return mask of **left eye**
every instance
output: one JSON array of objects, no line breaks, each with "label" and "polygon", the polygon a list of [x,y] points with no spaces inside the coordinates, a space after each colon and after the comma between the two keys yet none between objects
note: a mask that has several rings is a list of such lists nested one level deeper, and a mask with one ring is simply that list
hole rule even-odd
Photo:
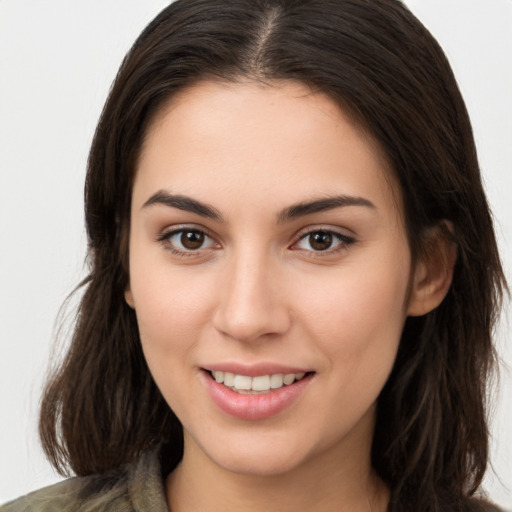
[{"label": "left eye", "polygon": [[353,242],[351,238],[335,232],[326,230],[319,230],[317,231],[309,232],[302,237],[296,245],[299,249],[317,252],[327,251],[339,248],[340,246],[347,245]]},{"label": "left eye", "polygon": [[202,231],[193,229],[184,229],[172,232],[167,234],[162,238],[174,248],[180,251],[192,251],[212,247],[216,245],[212,239]]}]

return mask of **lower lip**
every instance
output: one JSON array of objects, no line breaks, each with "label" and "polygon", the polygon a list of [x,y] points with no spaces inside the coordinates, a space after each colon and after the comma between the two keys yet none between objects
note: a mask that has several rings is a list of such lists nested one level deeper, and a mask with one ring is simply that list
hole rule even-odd
[{"label": "lower lip", "polygon": [[264,394],[243,394],[235,392],[223,385],[215,381],[208,372],[202,371],[202,376],[208,390],[213,401],[221,410],[230,415],[241,419],[250,420],[261,420],[274,416],[286,409],[302,395],[311,381],[314,374],[309,374],[292,384],[269,392]]}]

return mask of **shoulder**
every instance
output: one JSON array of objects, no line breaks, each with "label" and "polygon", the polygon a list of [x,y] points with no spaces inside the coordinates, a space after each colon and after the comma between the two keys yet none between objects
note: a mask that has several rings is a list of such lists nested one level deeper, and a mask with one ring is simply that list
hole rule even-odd
[{"label": "shoulder", "polygon": [[76,481],[80,479],[73,478],[39,490],[17,499],[0,507],[1,512],[49,511],[54,510],[72,510],[74,498],[73,497],[76,493]]},{"label": "shoulder", "polygon": [[0,507],[0,512],[58,512],[104,510],[126,511],[131,510],[126,486],[122,480],[114,482],[110,479],[110,485],[101,485],[101,477],[74,477],[51,486],[46,487],[21,497]]},{"label": "shoulder", "polygon": [[0,512],[132,512],[136,510],[142,512],[168,512],[159,460],[157,452],[148,452],[135,461],[120,468],[100,474],[81,477],[75,477],[28,494],[0,507]]}]

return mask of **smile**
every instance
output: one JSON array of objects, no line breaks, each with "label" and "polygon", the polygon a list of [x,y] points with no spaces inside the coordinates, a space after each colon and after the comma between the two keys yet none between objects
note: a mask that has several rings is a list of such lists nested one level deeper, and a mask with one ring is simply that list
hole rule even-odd
[{"label": "smile", "polygon": [[[232,372],[216,369],[203,369],[199,374],[207,392],[212,400],[225,414],[244,420],[264,420],[285,411],[303,396],[311,386],[315,379],[316,371],[303,372],[294,367],[296,373],[292,373],[289,368],[287,373],[284,368],[266,368],[262,367],[257,369],[253,367],[246,372],[235,373],[237,365],[233,365]],[[252,373],[252,376],[244,375],[244,373]],[[285,370],[283,373],[276,373],[280,370]]]},{"label": "smile", "polygon": [[306,374],[305,372],[284,374],[273,374],[256,376],[252,377],[244,375],[238,375],[233,373],[216,370],[210,373],[216,382],[225,386],[235,392],[243,394],[263,394],[268,393],[272,390],[280,389],[284,386],[288,386],[299,380],[303,379]]}]

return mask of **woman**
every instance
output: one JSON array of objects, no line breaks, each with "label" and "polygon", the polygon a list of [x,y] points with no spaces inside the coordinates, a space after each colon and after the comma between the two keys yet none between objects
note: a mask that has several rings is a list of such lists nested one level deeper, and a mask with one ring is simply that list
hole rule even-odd
[{"label": "woman", "polygon": [[41,437],[54,466],[79,476],[9,504],[5,510],[230,510],[485,510],[487,506],[474,498],[487,464],[487,431],[483,404],[493,353],[490,335],[505,284],[479,171],[468,116],[448,64],[436,42],[400,2],[392,1],[180,1],[166,8],[143,32],[124,61],[102,115],[91,150],[86,186],[86,213],[91,265],[70,352],[46,390],[41,413]]}]

